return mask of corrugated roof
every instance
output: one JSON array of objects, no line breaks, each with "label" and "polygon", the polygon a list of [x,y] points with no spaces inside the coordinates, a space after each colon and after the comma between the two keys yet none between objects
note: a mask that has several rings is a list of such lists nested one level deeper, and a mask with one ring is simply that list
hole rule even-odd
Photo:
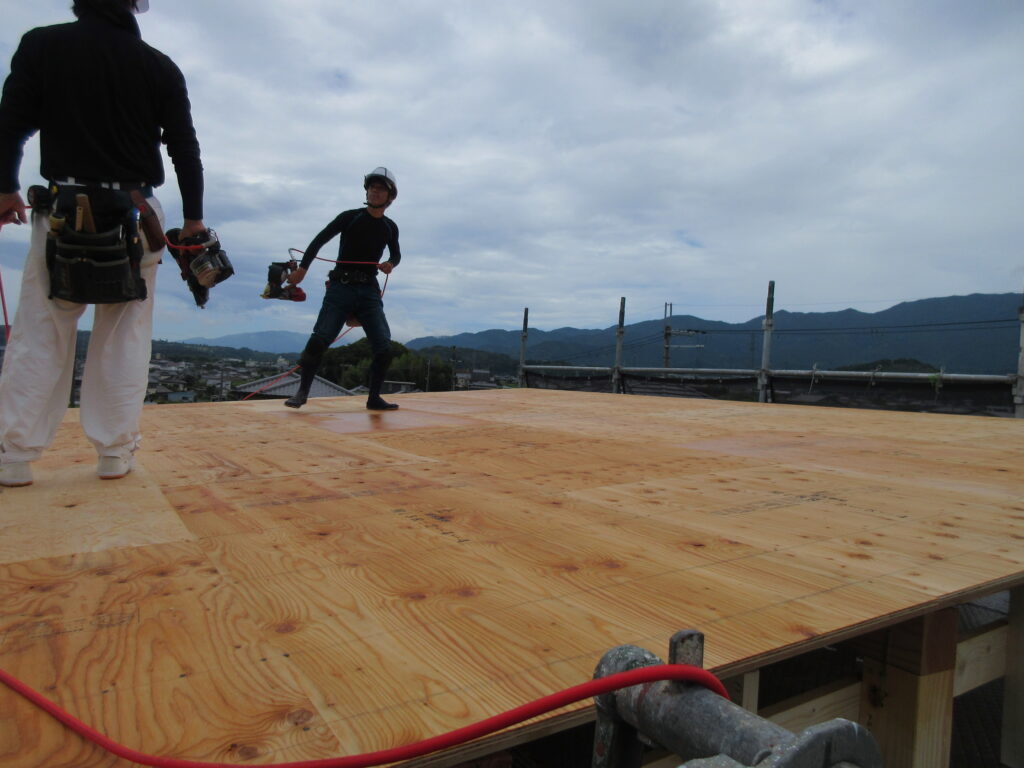
[{"label": "corrugated roof", "polygon": [[[234,388],[238,391],[250,393],[257,392],[262,396],[287,398],[294,394],[298,387],[300,380],[299,374],[295,372],[289,372],[283,376],[278,375],[266,377],[242,384]],[[315,376],[309,394],[309,398],[322,397],[353,396],[355,393],[321,377]]]}]

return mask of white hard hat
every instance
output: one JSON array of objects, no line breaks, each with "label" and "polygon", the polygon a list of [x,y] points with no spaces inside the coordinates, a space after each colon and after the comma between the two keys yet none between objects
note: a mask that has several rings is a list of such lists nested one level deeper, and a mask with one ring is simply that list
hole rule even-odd
[{"label": "white hard hat", "polygon": [[149,8],[149,0],[134,0],[133,7],[134,13],[139,14],[146,12]]},{"label": "white hard hat", "polygon": [[398,192],[396,179],[392,172],[388,169],[384,167],[377,167],[364,177],[364,189],[368,188],[370,182],[375,180],[383,182],[388,188],[390,193],[389,197],[393,201],[397,196]]}]

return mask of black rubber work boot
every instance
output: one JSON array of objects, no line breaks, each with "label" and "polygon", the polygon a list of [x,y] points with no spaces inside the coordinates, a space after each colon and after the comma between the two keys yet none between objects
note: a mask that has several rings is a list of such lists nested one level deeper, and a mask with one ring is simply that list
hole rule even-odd
[{"label": "black rubber work boot", "polygon": [[286,407],[299,408],[307,402],[309,392],[317,370],[319,369],[322,358],[329,345],[316,335],[311,335],[299,359],[300,375],[300,383],[296,393],[285,402]]},{"label": "black rubber work boot", "polygon": [[292,396],[285,401],[284,405],[293,408],[300,408],[307,402],[308,396],[308,390],[304,390],[300,387]]},{"label": "black rubber work boot", "polygon": [[307,401],[312,382],[315,375],[315,369],[309,369],[303,368],[300,375],[301,376],[299,385],[295,393],[283,403],[288,407],[295,408],[301,408]]},{"label": "black rubber work boot", "polygon": [[397,410],[400,406],[385,401],[380,397],[380,393],[386,373],[391,361],[390,352],[382,352],[374,355],[370,368],[369,392],[366,407],[370,410],[384,411],[389,410]]}]

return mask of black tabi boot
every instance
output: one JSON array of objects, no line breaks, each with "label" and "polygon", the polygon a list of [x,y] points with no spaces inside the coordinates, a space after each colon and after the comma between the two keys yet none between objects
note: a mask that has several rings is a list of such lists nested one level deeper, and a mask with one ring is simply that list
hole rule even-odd
[{"label": "black tabi boot", "polygon": [[300,382],[297,391],[284,403],[287,407],[299,408],[307,402],[309,392],[324,353],[328,345],[316,336],[311,336],[299,360],[300,368]]},{"label": "black tabi boot", "polygon": [[312,382],[315,376],[315,369],[301,368],[300,382],[296,391],[290,398],[285,401],[285,405],[292,408],[299,408],[307,402],[308,397]]},{"label": "black tabi boot", "polygon": [[380,393],[386,372],[391,362],[391,356],[389,352],[375,355],[371,364],[370,371],[369,394],[366,405],[367,409],[376,411],[397,410],[399,406],[393,403],[388,403],[380,397]]}]

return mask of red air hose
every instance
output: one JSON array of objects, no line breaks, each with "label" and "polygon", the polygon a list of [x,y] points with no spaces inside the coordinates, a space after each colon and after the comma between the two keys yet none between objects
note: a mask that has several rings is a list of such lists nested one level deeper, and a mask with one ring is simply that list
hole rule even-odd
[{"label": "red air hose", "polygon": [[[579,701],[635,685],[665,680],[675,680],[699,684],[728,699],[728,695],[722,683],[712,674],[702,668],[684,665],[654,665],[611,675],[584,683],[544,697],[470,725],[408,745],[352,756],[273,764],[268,764],[263,768],[363,768],[410,759],[461,744]],[[161,768],[238,768],[238,764],[218,763],[167,758],[150,755],[125,747],[77,719],[0,668],[0,680],[69,728],[112,754],[139,764]]]},{"label": "red air hose", "polygon": [[[245,396],[242,400],[244,402],[256,395],[261,393],[274,385],[300,368],[302,366],[296,365],[296,366],[285,372],[270,382],[259,389],[252,392]],[[335,343],[352,330],[352,326],[345,329],[332,343],[332,345]]]}]

